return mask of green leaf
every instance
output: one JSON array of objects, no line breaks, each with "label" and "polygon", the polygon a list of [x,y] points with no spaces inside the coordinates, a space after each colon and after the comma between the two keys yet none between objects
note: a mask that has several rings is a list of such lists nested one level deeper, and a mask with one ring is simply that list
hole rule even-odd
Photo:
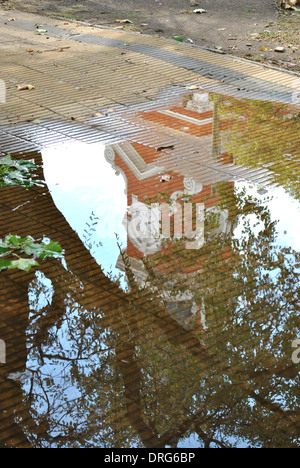
[{"label": "green leaf", "polygon": [[180,36],[174,36],[174,39],[179,42],[184,42],[184,38]]},{"label": "green leaf", "polygon": [[39,264],[36,260],[32,259],[19,259],[17,260],[12,260],[10,266],[9,265],[8,269],[13,269],[17,268],[20,270],[28,272],[31,268],[33,266],[39,266]]},{"label": "green leaf", "polygon": [[5,260],[0,258],[0,271],[2,271],[10,267],[12,262],[13,261],[9,260],[5,259]]},{"label": "green leaf", "polygon": [[31,173],[39,167],[34,164],[34,161],[30,160],[13,160],[10,155],[8,155],[0,158],[0,186],[4,187],[7,186],[19,185],[25,188],[29,188],[36,185],[43,185],[42,181],[33,180],[37,176]]},{"label": "green leaf", "polygon": [[61,254],[63,250],[61,246],[56,242],[50,241],[48,245],[47,243],[44,248],[44,250],[48,252],[48,251],[52,252],[56,254],[58,253]]},{"label": "green leaf", "polygon": [[[19,236],[10,234],[3,239],[0,239],[0,271],[6,268],[11,269],[17,268],[23,271],[29,271],[32,266],[38,266],[39,264],[36,260],[36,258],[44,259],[49,258],[61,258],[63,255],[63,250],[57,242],[50,241],[38,243],[31,236],[23,237],[23,238]],[[10,254],[14,257],[18,256],[18,260],[6,258],[5,260],[1,259],[4,255],[8,256]],[[24,254],[30,258],[20,258],[20,254]]]},{"label": "green leaf", "polygon": [[20,237],[15,235],[11,235],[6,237],[5,240],[7,244],[7,246],[11,246],[14,247],[19,248],[20,243],[21,239]]},{"label": "green leaf", "polygon": [[49,257],[54,257],[59,256],[62,254],[63,250],[59,244],[55,242],[51,241],[47,244],[43,243],[43,242],[39,244],[34,242],[33,239],[28,239],[21,247],[21,251],[25,253],[27,255],[33,255],[36,257],[43,259]]},{"label": "green leaf", "polygon": [[25,243],[22,244],[21,248],[21,252],[25,253],[27,255],[33,255],[36,257],[38,257],[43,251],[43,247],[39,244],[32,241],[34,240],[30,239],[27,239]]}]

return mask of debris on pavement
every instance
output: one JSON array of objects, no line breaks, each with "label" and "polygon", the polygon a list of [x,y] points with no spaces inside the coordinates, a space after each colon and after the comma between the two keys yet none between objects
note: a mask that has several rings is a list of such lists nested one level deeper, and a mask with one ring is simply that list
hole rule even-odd
[{"label": "debris on pavement", "polygon": [[292,9],[296,10],[298,4],[300,7],[300,1],[298,0],[280,0],[279,2],[279,6],[284,7],[286,9]]},{"label": "debris on pavement", "polygon": [[30,91],[36,88],[34,87],[36,86],[30,85],[32,84],[28,84],[22,83],[24,84],[20,84],[16,85],[17,90],[20,91],[28,90]]},{"label": "debris on pavement", "polygon": [[200,14],[207,13],[207,11],[203,9],[195,9],[193,12],[196,14]]},{"label": "debris on pavement", "polygon": [[117,19],[113,22],[117,23],[122,24],[132,24],[132,21],[128,19]]},{"label": "debris on pavement", "polygon": [[160,177],[160,181],[161,183],[168,182],[171,180],[172,180],[172,176],[168,174],[165,174]]}]

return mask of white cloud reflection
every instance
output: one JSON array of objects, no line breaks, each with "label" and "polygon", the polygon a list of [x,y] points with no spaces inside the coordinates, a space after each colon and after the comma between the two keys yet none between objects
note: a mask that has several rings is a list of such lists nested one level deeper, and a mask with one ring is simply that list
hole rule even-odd
[{"label": "white cloud reflection", "polygon": [[44,173],[45,179],[54,202],[69,224],[89,250],[95,259],[101,266],[105,272],[111,271],[115,274],[119,274],[115,267],[119,254],[119,250],[117,246],[115,233],[119,234],[122,245],[126,247],[127,236],[125,229],[122,225],[123,218],[127,208],[127,197],[125,193],[125,182],[122,176],[117,176],[109,163],[105,160],[104,155],[105,146],[101,144],[86,144],[78,142],[44,149],[42,153]]}]

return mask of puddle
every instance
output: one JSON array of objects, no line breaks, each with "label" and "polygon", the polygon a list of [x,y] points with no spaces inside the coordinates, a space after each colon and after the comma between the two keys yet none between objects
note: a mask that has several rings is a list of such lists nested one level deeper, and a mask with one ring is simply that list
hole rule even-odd
[{"label": "puddle", "polygon": [[[52,239],[61,245],[65,253],[63,259],[47,259],[30,272],[2,271],[0,343],[5,343],[5,363],[0,364],[0,447],[101,447],[105,448],[216,447],[299,447],[299,326],[300,244],[298,230],[300,223],[299,107],[261,101],[239,100],[233,97],[197,90],[153,105],[118,109],[98,116],[83,124],[75,124],[63,140],[63,123],[59,131],[59,143],[43,144],[38,151],[12,157],[32,159],[43,168],[40,175],[47,184],[26,190],[21,187],[2,187],[0,194],[1,238],[9,233]],[[54,131],[53,122],[43,122],[38,126],[28,125],[27,141],[34,135],[35,142]],[[95,139],[89,144],[77,137],[91,125]]]}]

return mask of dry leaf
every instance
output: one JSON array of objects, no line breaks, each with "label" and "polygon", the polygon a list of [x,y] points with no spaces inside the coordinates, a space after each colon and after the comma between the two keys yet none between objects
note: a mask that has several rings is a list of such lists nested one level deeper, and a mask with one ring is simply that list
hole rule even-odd
[{"label": "dry leaf", "polygon": [[30,84],[18,84],[20,85],[16,85],[16,86],[19,92],[20,91],[27,90],[31,91],[31,90],[35,89],[35,86],[34,86]]},{"label": "dry leaf", "polygon": [[201,86],[197,85],[193,85],[189,86],[186,86],[186,89],[189,90],[203,90],[203,88]]},{"label": "dry leaf", "polygon": [[287,9],[292,9],[296,10],[297,3],[298,4],[300,4],[300,0],[280,0],[279,3],[279,5],[285,7]]},{"label": "dry leaf", "polygon": [[160,177],[160,182],[170,182],[168,181],[172,180],[172,176],[168,175],[170,174],[165,174],[161,176]]},{"label": "dry leaf", "polygon": [[162,146],[158,148],[157,149],[158,152],[166,150],[173,150],[175,149],[174,145],[170,145],[168,146]]},{"label": "dry leaf", "polygon": [[132,24],[132,21],[128,19],[117,19],[113,22],[117,23],[124,24]]},{"label": "dry leaf", "polygon": [[96,113],[92,113],[91,116],[94,117],[105,117],[103,116],[105,115],[100,112],[94,112]]}]

